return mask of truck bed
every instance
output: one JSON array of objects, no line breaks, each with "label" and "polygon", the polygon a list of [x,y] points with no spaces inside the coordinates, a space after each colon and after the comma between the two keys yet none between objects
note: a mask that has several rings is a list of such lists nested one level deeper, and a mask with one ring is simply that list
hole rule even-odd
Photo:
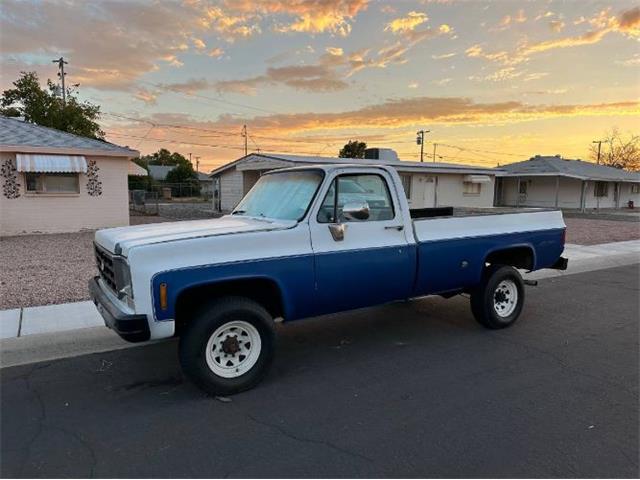
[{"label": "truck bed", "polygon": [[565,227],[561,210],[499,208],[454,208],[450,216],[437,216],[412,219],[417,249],[419,267],[417,271],[417,291],[430,293],[454,291],[460,288],[476,285],[479,281],[487,259],[494,252],[506,249],[519,249],[529,260],[524,268],[531,270],[551,267],[562,253],[564,245],[564,231]]},{"label": "truck bed", "polygon": [[495,215],[533,212],[548,211],[552,211],[555,209],[529,208],[501,207],[489,207],[485,208],[479,207],[451,207],[443,206],[445,207],[422,208],[410,209],[410,215],[413,220],[419,220],[435,218],[452,217],[465,217],[487,215]]}]

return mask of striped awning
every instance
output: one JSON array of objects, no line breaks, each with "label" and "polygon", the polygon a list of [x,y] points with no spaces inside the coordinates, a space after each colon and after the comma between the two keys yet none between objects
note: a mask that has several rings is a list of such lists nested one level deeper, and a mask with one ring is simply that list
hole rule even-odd
[{"label": "striped awning", "polygon": [[148,175],[148,171],[134,162],[130,161],[128,167],[128,175],[135,176],[146,176]]},{"label": "striped awning", "polygon": [[24,154],[18,153],[16,156],[16,170],[20,172],[39,172],[70,173],[87,173],[87,163],[84,156],[70,155],[55,155],[33,154]]},{"label": "striped awning", "polygon": [[492,181],[491,180],[490,176],[486,175],[467,175],[463,178],[465,182],[476,183],[489,183]]}]

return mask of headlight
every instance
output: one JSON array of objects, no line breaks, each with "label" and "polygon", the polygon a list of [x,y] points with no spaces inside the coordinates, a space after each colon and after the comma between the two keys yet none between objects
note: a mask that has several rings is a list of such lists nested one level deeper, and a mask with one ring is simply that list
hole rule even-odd
[{"label": "headlight", "polygon": [[116,257],[113,262],[117,296],[120,299],[128,302],[133,299],[133,294],[131,282],[131,278],[129,266],[125,259]]}]

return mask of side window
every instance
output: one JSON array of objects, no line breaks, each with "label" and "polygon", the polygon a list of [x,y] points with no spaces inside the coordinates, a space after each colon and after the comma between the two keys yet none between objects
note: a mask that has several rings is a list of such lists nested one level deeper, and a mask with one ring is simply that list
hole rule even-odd
[{"label": "side window", "polygon": [[[370,214],[368,219],[363,221],[381,221],[393,219],[395,215],[392,202],[387,183],[382,176],[374,174],[363,174],[361,175],[343,175],[334,179],[320,207],[317,219],[319,223],[334,223],[336,214],[340,222],[351,222],[358,221],[344,218],[341,211],[344,205],[350,203],[364,203],[368,205]],[[336,206],[336,185],[337,187],[337,209]]]}]

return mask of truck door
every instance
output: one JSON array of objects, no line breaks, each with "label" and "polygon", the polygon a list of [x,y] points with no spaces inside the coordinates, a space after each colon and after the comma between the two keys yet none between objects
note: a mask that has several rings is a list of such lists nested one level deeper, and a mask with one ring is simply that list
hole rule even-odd
[{"label": "truck door", "polygon": [[310,218],[311,239],[315,263],[317,314],[329,313],[378,304],[405,298],[409,295],[414,276],[415,260],[411,254],[404,228],[404,222],[397,195],[390,178],[386,172],[348,173],[336,175],[324,192],[322,201]]}]

